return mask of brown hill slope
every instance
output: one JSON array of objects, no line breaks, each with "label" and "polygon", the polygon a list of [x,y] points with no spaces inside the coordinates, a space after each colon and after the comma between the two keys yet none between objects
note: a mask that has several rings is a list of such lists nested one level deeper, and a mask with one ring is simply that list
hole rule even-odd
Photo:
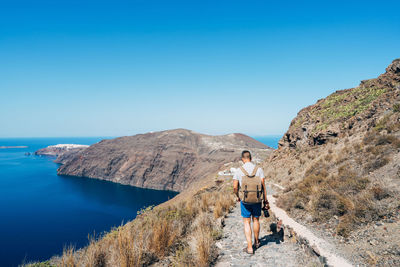
[{"label": "brown hill slope", "polygon": [[264,157],[270,153],[272,149],[261,143],[243,134],[233,134],[217,136],[206,135],[183,129],[148,133],[122,137],[109,140],[105,140],[93,145],[71,157],[67,157],[58,170],[58,174],[96,178],[140,187],[181,191],[190,186],[193,182],[219,170],[222,165],[239,159],[240,153],[243,149],[249,149],[257,155]]},{"label": "brown hill slope", "polygon": [[286,209],[294,217],[340,243],[355,262],[400,265],[400,248],[398,244],[400,234],[395,228],[399,227],[400,187],[400,58],[390,64],[385,73],[374,79],[364,81],[356,88],[338,91],[312,105],[301,110],[291,124],[289,129],[280,140],[278,150],[273,153],[265,165],[267,175],[287,188],[279,197],[280,206]]}]

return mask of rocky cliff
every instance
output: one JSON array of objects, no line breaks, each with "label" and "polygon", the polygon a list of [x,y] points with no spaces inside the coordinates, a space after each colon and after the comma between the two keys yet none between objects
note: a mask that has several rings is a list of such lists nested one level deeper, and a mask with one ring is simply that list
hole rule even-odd
[{"label": "rocky cliff", "polygon": [[99,142],[69,157],[60,158],[61,165],[57,174],[95,178],[146,188],[181,191],[188,187],[193,182],[219,170],[223,164],[240,159],[240,153],[244,148],[252,151],[256,157],[265,158],[273,149],[243,134],[234,134],[215,136],[196,133],[185,129],[172,130],[127,136]]},{"label": "rocky cliff", "polygon": [[343,248],[343,252],[357,264],[387,265],[396,266],[400,265],[400,248],[398,244],[400,234],[397,230],[400,224],[400,59],[396,59],[386,68],[386,72],[377,78],[363,81],[355,88],[338,91],[312,105],[301,110],[291,123],[290,127],[279,142],[279,148],[271,156],[264,166],[267,177],[283,185],[286,189],[280,194],[279,205],[300,221],[314,229],[327,239],[331,238]]},{"label": "rocky cliff", "polygon": [[288,130],[280,141],[278,146],[285,147],[296,148],[297,146],[320,145],[324,144],[330,139],[337,137],[341,137],[361,131],[365,131],[373,127],[384,114],[393,110],[393,106],[399,101],[398,97],[400,88],[400,59],[396,59],[387,67],[386,72],[375,79],[365,80],[356,88],[337,91],[326,98],[320,100],[315,104],[302,109],[292,121]]}]

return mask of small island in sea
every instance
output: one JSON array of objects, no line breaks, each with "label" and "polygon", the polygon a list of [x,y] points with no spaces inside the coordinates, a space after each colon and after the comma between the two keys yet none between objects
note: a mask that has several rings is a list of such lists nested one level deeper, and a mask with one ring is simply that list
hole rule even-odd
[{"label": "small island in sea", "polygon": [[0,146],[0,149],[4,149],[17,148],[28,148],[28,146]]}]

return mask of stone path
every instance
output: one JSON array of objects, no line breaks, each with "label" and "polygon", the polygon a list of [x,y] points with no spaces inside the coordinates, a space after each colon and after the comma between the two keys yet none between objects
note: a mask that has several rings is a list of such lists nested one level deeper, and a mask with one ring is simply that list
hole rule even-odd
[{"label": "stone path", "polygon": [[270,204],[271,211],[273,211],[274,215],[281,220],[285,226],[288,226],[295,232],[298,239],[301,239],[307,243],[308,247],[312,249],[316,253],[321,256],[322,260],[329,266],[338,267],[351,267],[353,266],[349,261],[339,254],[337,248],[332,244],[320,237],[316,235],[309,229],[305,226],[297,222],[286,213],[287,212],[280,208],[276,204],[276,199],[272,194],[268,195],[268,200]]},{"label": "stone path", "polygon": [[[225,220],[225,224],[223,238],[217,242],[217,246],[220,250],[220,255],[216,263],[216,267],[239,266],[295,266],[321,266],[317,257],[315,257],[306,252],[302,247],[293,240],[286,238],[285,242],[280,242],[278,238],[275,238],[269,230],[270,223],[275,222],[273,219],[266,219],[263,215],[261,219],[261,229],[260,233],[261,247],[255,251],[255,255],[249,255],[242,251],[246,244],[243,228],[242,218],[240,215],[240,205],[237,204],[232,213],[229,213]],[[268,192],[272,193],[270,187]]]}]

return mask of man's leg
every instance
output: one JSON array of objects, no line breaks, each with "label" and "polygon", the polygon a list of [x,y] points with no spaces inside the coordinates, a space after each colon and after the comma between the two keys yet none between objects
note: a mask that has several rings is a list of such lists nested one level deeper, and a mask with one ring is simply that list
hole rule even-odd
[{"label": "man's leg", "polygon": [[251,222],[251,218],[243,218],[244,226],[244,230],[247,242],[247,251],[249,252],[253,252],[252,243],[252,239]]},{"label": "man's leg", "polygon": [[254,241],[255,239],[254,244],[258,244],[259,240],[260,225],[259,218],[260,217],[252,217],[253,221]]}]

